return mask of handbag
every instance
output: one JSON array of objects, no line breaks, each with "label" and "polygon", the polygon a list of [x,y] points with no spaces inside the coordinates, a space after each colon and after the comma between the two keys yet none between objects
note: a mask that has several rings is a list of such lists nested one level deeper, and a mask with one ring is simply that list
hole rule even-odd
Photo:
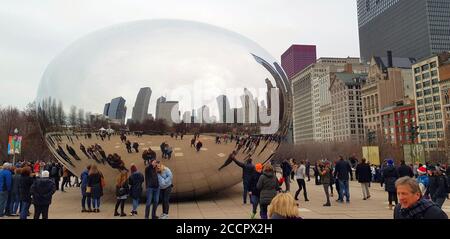
[{"label": "handbag", "polygon": [[91,187],[87,187],[86,189],[86,193],[91,193]]}]

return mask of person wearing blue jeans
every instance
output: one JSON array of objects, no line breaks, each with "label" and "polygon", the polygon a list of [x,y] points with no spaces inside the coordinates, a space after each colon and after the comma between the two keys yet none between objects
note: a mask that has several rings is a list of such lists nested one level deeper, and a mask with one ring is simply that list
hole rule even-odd
[{"label": "person wearing blue jeans", "polygon": [[10,190],[11,192],[12,182],[12,174],[10,170],[11,165],[9,163],[5,163],[3,164],[3,168],[4,169],[0,170],[0,217],[6,216],[5,215],[5,208],[6,210],[9,195]]},{"label": "person wearing blue jeans", "polygon": [[[81,189],[82,198],[81,202],[82,210],[81,212],[92,212],[91,201],[91,194],[86,192],[87,188],[88,181],[89,171],[91,167],[89,164],[87,167],[82,173],[80,177],[81,181],[80,189]],[[86,201],[87,203],[87,208],[89,209],[86,209]]]},{"label": "person wearing blue jeans", "polygon": [[145,212],[145,219],[149,219],[149,214],[150,208],[153,204],[152,213],[152,219],[157,219],[156,215],[156,211],[158,204],[159,199],[159,195],[160,189],[158,188],[153,188],[149,187],[151,188],[147,188],[147,192],[146,194],[147,198]]},{"label": "person wearing blue jeans", "polygon": [[334,177],[338,179],[339,191],[338,189],[339,197],[338,202],[343,202],[345,195],[347,203],[348,202],[350,202],[349,182],[349,178],[352,178],[352,170],[349,162],[345,161],[344,160],[342,156],[339,156],[339,159],[335,166]]},{"label": "person wearing blue jeans", "polygon": [[[132,216],[138,215],[137,211],[138,205],[139,207],[140,197],[142,196],[142,192],[143,190],[142,185],[144,181],[144,177],[142,173],[138,172],[136,165],[132,164],[130,168],[131,172],[131,174],[128,180],[128,181],[130,185],[130,196],[132,199],[133,208],[130,214]],[[151,161],[147,163],[149,165]]]},{"label": "person wearing blue jeans", "polygon": [[339,193],[339,198],[343,201],[345,195],[346,201],[347,202],[351,201],[350,200],[349,185],[349,181],[347,180],[339,180],[339,184],[340,188]]},{"label": "person wearing blue jeans", "polygon": [[235,162],[238,166],[242,168],[243,172],[242,174],[243,184],[243,204],[245,204],[247,203],[247,199],[248,193],[250,189],[250,181],[255,171],[255,165],[252,164],[252,160],[253,159],[249,158],[245,161],[245,163],[239,161],[234,157],[232,157],[233,162]]},{"label": "person wearing blue jeans", "polygon": [[21,177],[19,187],[19,198],[21,203],[20,210],[20,219],[27,219],[28,213],[29,215],[29,210],[31,203],[31,194],[30,190],[32,185],[34,181],[34,178],[30,177],[31,172],[31,168],[29,167],[24,167],[23,169],[22,167]]},{"label": "person wearing blue jeans", "polygon": [[27,219],[28,214],[30,206],[30,202],[24,201],[21,202],[20,215],[20,219]]},{"label": "person wearing blue jeans", "polygon": [[169,200],[173,185],[173,176],[171,170],[167,167],[159,163],[157,169],[159,182],[160,192],[160,197],[161,197],[163,213],[160,217],[160,219],[168,219],[169,213],[169,209],[170,205]]},{"label": "person wearing blue jeans", "polygon": [[146,167],[145,172],[145,176],[146,190],[147,188],[146,194],[147,198],[146,202],[145,215],[145,219],[149,219],[149,213],[151,205],[153,204],[152,213],[152,219],[157,219],[156,214],[156,210],[158,205],[159,199],[159,195],[160,189],[158,175],[157,170],[157,166],[159,162],[160,161],[152,160],[150,164]]}]

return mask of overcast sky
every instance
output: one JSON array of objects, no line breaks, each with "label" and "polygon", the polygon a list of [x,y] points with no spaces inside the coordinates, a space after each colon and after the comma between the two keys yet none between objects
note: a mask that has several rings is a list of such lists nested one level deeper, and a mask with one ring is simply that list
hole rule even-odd
[{"label": "overcast sky", "polygon": [[343,57],[352,56],[359,56],[356,4],[356,0],[204,0],[167,0],[163,1],[141,0],[0,0],[0,89],[0,106],[14,105],[22,108],[28,103],[34,100],[40,80],[49,62],[73,42],[91,32],[114,24],[143,19],[181,19],[198,21],[222,27],[241,34],[256,42],[279,60],[281,54],[292,44],[316,44],[318,51],[318,57],[325,56]]}]

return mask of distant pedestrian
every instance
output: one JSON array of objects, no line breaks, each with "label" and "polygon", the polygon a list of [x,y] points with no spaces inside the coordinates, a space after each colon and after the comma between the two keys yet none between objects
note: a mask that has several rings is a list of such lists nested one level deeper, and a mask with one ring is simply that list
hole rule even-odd
[{"label": "distant pedestrian", "polygon": [[308,183],[310,180],[310,165],[311,167],[310,162],[307,158],[306,160],[305,166],[306,168],[306,172],[305,170],[306,175],[308,178]]},{"label": "distant pedestrian", "polygon": [[339,156],[339,159],[337,163],[336,163],[334,175],[337,179],[339,184],[339,197],[338,202],[343,202],[344,196],[346,197],[346,202],[348,203],[350,202],[349,181],[349,176],[351,176],[352,172],[352,167],[351,169],[350,163],[344,160],[342,156]]},{"label": "distant pedestrian", "polygon": [[284,178],[285,188],[285,192],[289,192],[290,190],[290,176],[292,169],[292,167],[288,160],[285,159],[281,164],[282,172],[282,177]]},{"label": "distant pedestrian", "polygon": [[298,196],[301,191],[303,190],[303,193],[305,201],[309,201],[307,195],[306,182],[305,184],[306,174],[306,168],[302,159],[300,162],[300,165],[296,168],[295,172],[294,177],[297,182],[299,188],[298,189],[295,194],[295,200],[298,200]]},{"label": "distant pedestrian", "polygon": [[356,178],[361,185],[362,190],[363,194],[363,200],[367,200],[371,197],[369,189],[369,187],[371,180],[371,170],[369,164],[367,163],[365,158],[361,158],[361,163],[356,166],[356,169],[355,174]]},{"label": "distant pedestrian", "polygon": [[330,199],[329,190],[328,192],[331,182],[331,178],[333,177],[332,172],[330,167],[330,163],[327,161],[320,169],[321,182],[323,186],[326,198],[326,203],[322,206],[326,207],[330,207],[331,206]]}]

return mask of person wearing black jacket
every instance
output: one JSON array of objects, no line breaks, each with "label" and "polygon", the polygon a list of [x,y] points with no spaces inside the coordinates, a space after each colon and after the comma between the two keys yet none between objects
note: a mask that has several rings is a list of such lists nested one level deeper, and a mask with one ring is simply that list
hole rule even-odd
[{"label": "person wearing black jacket", "polygon": [[398,204],[398,202],[395,183],[399,176],[397,169],[393,165],[394,163],[392,159],[388,159],[390,160],[387,160],[387,166],[383,171],[381,185],[383,186],[384,183],[385,187],[385,191],[388,192],[389,209],[392,210],[393,206],[392,202],[395,202],[395,204]]},{"label": "person wearing black jacket", "polygon": [[159,184],[157,170],[157,165],[159,162],[155,160],[152,160],[150,165],[147,166],[145,170],[145,174],[146,194],[147,198],[145,212],[145,219],[149,219],[149,214],[151,205],[153,204],[152,213],[152,219],[157,219],[156,213],[157,205],[158,207],[160,189]]},{"label": "person wearing black jacket", "polygon": [[284,179],[285,187],[285,192],[289,192],[290,190],[290,175],[292,171],[292,167],[288,160],[285,159],[281,164],[282,171],[282,175]]},{"label": "person wearing black jacket", "polygon": [[[116,193],[117,203],[116,201],[114,216],[118,216],[125,217],[126,215],[124,211],[124,206],[125,202],[128,197],[129,191],[128,174],[125,170],[120,173],[120,174],[117,179],[116,188]],[[121,213],[119,215],[118,211],[119,205],[121,209]]]},{"label": "person wearing black jacket", "polygon": [[365,158],[361,158],[361,164],[357,164],[355,174],[356,178],[361,185],[363,194],[363,200],[366,200],[370,198],[369,185],[371,181],[371,172],[370,165],[367,163]]},{"label": "person wearing black jacket", "polygon": [[334,177],[338,179],[339,185],[339,197],[338,202],[343,202],[344,196],[346,197],[346,202],[348,203],[350,202],[349,181],[349,177],[352,177],[352,169],[349,162],[348,164],[347,160],[346,162],[342,156],[339,156],[339,160],[336,164],[334,173]]},{"label": "person wearing black jacket", "polygon": [[132,216],[137,215],[137,209],[139,205],[139,201],[142,195],[143,190],[142,185],[144,181],[144,177],[142,173],[138,172],[137,168],[133,163],[130,168],[131,174],[128,181],[130,185],[130,196],[132,199],[133,208],[130,214]]},{"label": "person wearing black jacket", "polygon": [[246,204],[247,202],[247,196],[248,194],[250,181],[255,171],[255,167],[252,163],[252,159],[250,158],[249,158],[243,163],[235,159],[237,158],[233,157],[232,159],[234,163],[235,163],[240,167],[242,168],[243,190],[243,204]]},{"label": "person wearing black jacket", "polygon": [[48,219],[48,212],[52,199],[52,197],[56,190],[56,187],[54,181],[49,179],[49,171],[42,171],[42,177],[36,180],[32,185],[30,189],[31,194],[33,198],[33,203],[35,210],[34,219],[39,219],[42,214],[42,219]]},{"label": "person wearing black jacket", "polygon": [[27,219],[28,214],[30,205],[31,203],[31,196],[30,189],[34,182],[34,178],[30,176],[31,174],[31,168],[27,166],[22,168],[20,184],[19,185],[19,196],[21,204],[20,211],[20,219]]},{"label": "person wearing black jacket", "polygon": [[429,178],[429,186],[426,194],[430,196],[432,201],[435,202],[441,209],[448,195],[448,184],[446,176],[442,174],[442,172],[437,168],[431,165],[429,170],[433,173],[432,174]]},{"label": "person wearing black jacket", "polygon": [[393,215],[394,219],[448,219],[448,215],[434,203],[432,201],[424,199],[421,194],[420,188],[418,183],[415,179],[408,177],[404,177],[397,180],[395,184],[396,190],[398,194],[399,200],[400,203],[395,207]]},{"label": "person wearing black jacket", "polygon": [[414,172],[413,174],[412,168],[407,165],[406,166],[405,160],[401,160],[401,164],[398,168],[399,177],[403,177],[407,176],[412,178],[413,176],[414,178]]}]

